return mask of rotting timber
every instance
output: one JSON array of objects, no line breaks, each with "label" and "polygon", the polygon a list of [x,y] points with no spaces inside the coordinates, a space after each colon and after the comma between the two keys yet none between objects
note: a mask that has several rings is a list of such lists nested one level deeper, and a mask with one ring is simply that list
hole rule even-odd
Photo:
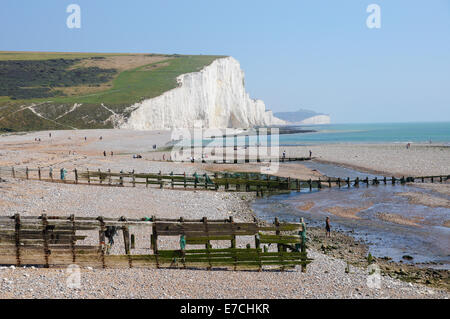
[{"label": "rotting timber", "polygon": [[207,190],[235,192],[256,192],[258,197],[268,193],[299,191],[303,189],[320,189],[326,187],[351,187],[405,184],[413,182],[430,183],[447,183],[450,179],[450,174],[433,176],[397,177],[349,178],[330,178],[302,180],[288,177],[283,177],[266,174],[252,173],[233,173],[195,174],[190,176],[185,173],[181,174],[160,172],[156,173],[118,172],[85,169],[81,170],[75,169],[69,172],[61,172],[48,168],[36,168],[38,169],[7,167],[0,167],[0,177],[8,177],[32,180],[72,184],[82,184],[104,186],[135,187],[139,185],[154,186],[161,188],[195,190]]},{"label": "rotting timber", "polygon": [[[300,264],[302,271],[306,271],[306,265],[312,261],[307,256],[305,237],[299,236],[305,225],[298,223],[281,223],[276,219],[273,225],[259,225],[256,221],[252,223],[244,223],[234,222],[233,218],[218,220],[209,220],[205,218],[198,220],[146,217],[138,219],[96,217],[56,216],[23,216],[16,214],[12,216],[0,216],[0,264],[17,266],[32,265],[40,267],[62,267],[73,264],[101,268],[131,268],[135,267],[156,268],[204,268],[208,269],[219,268],[238,270],[290,269]],[[106,243],[107,231],[112,227],[122,233],[123,239],[121,248],[125,254],[110,254],[110,244]],[[184,242],[177,250],[162,250],[158,248],[158,241],[165,236],[181,238]],[[151,236],[150,242],[136,236],[133,232],[134,227],[144,227]],[[245,248],[237,248],[236,239],[240,236],[253,237],[254,243],[248,243]],[[218,242],[222,242],[221,248],[213,248]],[[229,241],[229,247],[224,249],[225,243]],[[186,245],[196,247],[187,250]],[[271,252],[267,247],[273,244]],[[135,249],[140,243],[141,249]]]}]

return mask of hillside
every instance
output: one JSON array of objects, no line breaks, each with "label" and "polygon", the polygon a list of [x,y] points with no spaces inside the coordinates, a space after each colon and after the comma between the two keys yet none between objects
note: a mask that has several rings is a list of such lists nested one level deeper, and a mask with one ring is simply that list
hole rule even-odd
[{"label": "hillside", "polygon": [[0,131],[19,131],[61,129],[110,128],[115,127],[129,117],[132,110],[131,105],[156,97],[178,86],[177,77],[183,74],[199,71],[222,56],[167,55],[161,54],[118,54],[72,53],[14,52],[0,52]]}]

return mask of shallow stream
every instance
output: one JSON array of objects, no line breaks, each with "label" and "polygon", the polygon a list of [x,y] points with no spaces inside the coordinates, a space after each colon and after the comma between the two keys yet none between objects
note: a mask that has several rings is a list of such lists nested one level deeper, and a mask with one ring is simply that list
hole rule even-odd
[{"label": "shallow stream", "polygon": [[[444,222],[450,220],[450,209],[445,207],[432,207],[411,203],[407,197],[398,195],[401,193],[419,193],[450,200],[450,196],[413,186],[405,185],[386,185],[382,184],[375,186],[362,184],[358,187],[325,188],[321,190],[310,191],[306,189],[299,192],[293,192],[289,194],[275,195],[258,199],[253,203],[253,208],[259,218],[272,221],[276,215],[282,220],[289,221],[299,221],[300,217],[304,217],[309,226],[318,226],[323,227],[325,232],[325,217],[330,216],[332,230],[339,230],[351,236],[368,244],[371,254],[377,257],[389,257],[398,262],[424,264],[428,267],[444,269],[450,269],[450,228],[443,226]],[[338,166],[313,162],[301,163],[330,177],[371,178],[376,176]],[[413,260],[407,260],[402,256],[412,256]]]}]

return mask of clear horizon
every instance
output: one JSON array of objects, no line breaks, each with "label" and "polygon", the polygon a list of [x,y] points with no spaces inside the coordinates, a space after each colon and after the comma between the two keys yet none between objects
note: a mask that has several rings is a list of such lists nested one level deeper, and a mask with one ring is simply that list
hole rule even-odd
[{"label": "clear horizon", "polygon": [[[251,97],[263,100],[267,108],[275,112],[295,111],[301,108],[331,115],[332,124],[364,123],[450,122],[450,1],[438,0],[429,3],[401,0],[395,2],[383,0],[359,1],[340,3],[322,0],[313,3],[305,1],[286,1],[276,3],[267,1],[229,1],[226,6],[222,3],[203,0],[194,3],[138,0],[119,4],[103,0],[93,2],[85,0],[31,2],[23,0],[5,0],[0,15],[0,51],[27,51],[210,54],[233,56],[240,62],[246,76],[246,87]],[[67,6],[73,3],[81,7],[81,29],[69,29],[66,24]],[[366,21],[371,14],[365,10],[371,3],[380,6],[381,28],[368,28]]]}]

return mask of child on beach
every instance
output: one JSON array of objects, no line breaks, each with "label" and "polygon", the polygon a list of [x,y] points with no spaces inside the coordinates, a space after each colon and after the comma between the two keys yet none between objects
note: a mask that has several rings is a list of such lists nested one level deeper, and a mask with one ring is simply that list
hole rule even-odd
[{"label": "child on beach", "polygon": [[331,230],[330,221],[329,217],[326,217],[326,237],[331,237]]}]

